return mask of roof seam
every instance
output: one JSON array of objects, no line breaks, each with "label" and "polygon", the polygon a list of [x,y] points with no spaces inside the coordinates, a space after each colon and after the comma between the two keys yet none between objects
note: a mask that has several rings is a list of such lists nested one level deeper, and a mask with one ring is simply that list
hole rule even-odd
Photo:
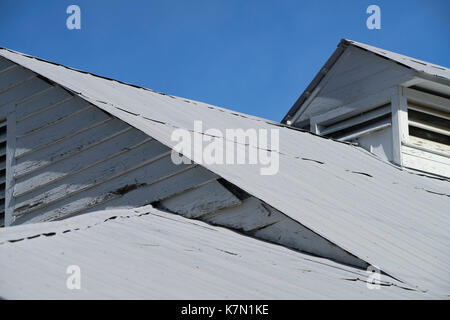
[{"label": "roof seam", "polygon": [[[306,133],[325,139],[345,144],[352,144],[352,143],[335,139],[333,138],[322,136],[303,129],[293,127],[280,123],[266,119],[253,116],[237,112],[224,108],[222,108],[205,103],[174,96],[136,85],[118,80],[102,76],[92,73],[70,67],[26,54],[2,47],[0,49],[1,49],[33,59],[65,68],[69,70],[91,75],[106,80],[145,90],[157,94],[170,97],[187,103],[191,103],[200,106],[200,104],[206,104],[203,106],[216,111],[225,112],[231,115],[245,118],[253,121],[264,122],[270,125],[281,127],[291,130],[300,131]],[[108,104],[125,112],[134,113],[104,101],[96,100],[98,103]],[[88,98],[81,93],[69,88],[65,88],[78,96]],[[14,61],[11,61],[27,69],[28,68]],[[30,69],[30,71],[38,73]],[[50,79],[48,80],[58,83]],[[58,85],[63,86],[59,82]],[[6,59],[11,60],[1,55]]]},{"label": "roof seam", "polygon": [[144,215],[153,214],[150,210],[147,212],[139,213],[135,210],[137,214],[133,216],[129,215],[112,215],[102,221],[81,227],[70,228],[62,231],[59,231],[40,233],[29,236],[21,237],[23,238],[10,239],[0,242],[0,246],[7,243],[13,243],[22,241],[26,239],[31,240],[43,236],[49,237],[70,232],[90,229],[90,228],[107,222],[118,218],[121,219],[139,217]]}]

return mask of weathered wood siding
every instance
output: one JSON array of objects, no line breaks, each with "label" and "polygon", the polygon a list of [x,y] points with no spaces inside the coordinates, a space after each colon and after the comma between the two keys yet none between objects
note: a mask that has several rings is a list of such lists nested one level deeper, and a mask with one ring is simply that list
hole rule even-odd
[{"label": "weathered wood siding", "polygon": [[81,99],[58,85],[47,81],[21,67],[0,58],[0,119],[8,119],[8,144],[12,150],[8,160],[11,191],[7,195],[7,212],[14,224],[56,220],[107,208],[130,208],[151,204],[177,214],[238,230],[252,236],[284,245],[288,247],[363,268],[367,263],[346,252],[287,216],[225,181],[215,174],[196,164],[175,165],[170,158],[170,149],[147,135]]},{"label": "weathered wood siding", "polygon": [[0,118],[0,227],[4,226],[5,222],[5,197],[6,185],[5,187],[6,181],[6,155],[7,151],[6,147],[7,135],[7,123],[6,118]]},{"label": "weathered wood siding", "polygon": [[209,223],[234,229],[251,236],[280,244],[293,249],[331,259],[341,263],[365,269],[369,264],[345,251],[302,225],[289,217],[258,199],[246,193],[235,186],[230,187],[229,183],[221,179],[212,181],[203,185],[160,201],[156,206],[160,209],[179,214],[189,218],[195,218]]},{"label": "weathered wood siding", "polygon": [[426,149],[426,141],[424,142],[425,147],[423,150],[419,144],[402,145],[401,149],[402,153],[402,163],[405,167],[425,172],[431,173],[445,177],[450,178],[450,160],[449,153],[445,153],[439,154],[431,152]]},{"label": "weathered wood siding", "polygon": [[59,219],[106,207],[133,207],[160,200],[173,194],[217,178],[213,173],[194,165],[176,165],[171,162],[169,148],[138,130],[104,112],[56,84],[49,82],[33,73],[2,58],[0,62],[0,119],[14,118],[13,129],[14,135],[11,141],[15,146],[11,156],[14,160],[10,169],[12,184],[10,216],[16,224]]}]

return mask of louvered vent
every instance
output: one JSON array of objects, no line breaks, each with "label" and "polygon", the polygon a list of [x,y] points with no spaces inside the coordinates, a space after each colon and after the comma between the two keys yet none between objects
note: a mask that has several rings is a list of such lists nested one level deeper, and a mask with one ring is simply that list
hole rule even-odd
[{"label": "louvered vent", "polygon": [[321,124],[320,133],[322,135],[345,141],[352,141],[357,138],[366,134],[372,133],[375,131],[383,129],[391,125],[391,107],[389,103],[376,108],[346,118],[335,120],[331,120]]},{"label": "louvered vent", "polygon": [[408,103],[408,114],[409,136],[409,143],[422,149],[432,152],[436,152],[447,157],[450,157],[450,113],[443,111],[429,108],[410,103]]},{"label": "louvered vent", "polygon": [[4,120],[0,120],[0,227],[4,227],[5,211],[5,194],[6,172],[6,154],[7,132],[7,126],[6,119],[2,119]]}]

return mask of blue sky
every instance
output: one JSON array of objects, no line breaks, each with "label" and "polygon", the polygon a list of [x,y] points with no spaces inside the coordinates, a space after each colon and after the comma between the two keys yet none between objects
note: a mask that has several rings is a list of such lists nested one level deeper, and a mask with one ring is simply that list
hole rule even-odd
[{"label": "blue sky", "polygon": [[[333,51],[342,37],[366,43],[449,67],[450,63],[450,0],[412,1],[330,1],[316,0],[312,1],[216,0],[106,1],[94,0],[66,0],[42,1],[0,0],[0,46],[12,49],[87,71],[175,95],[193,99],[279,121],[303,91]],[[81,7],[81,30],[67,30],[66,25],[66,9],[71,3]],[[366,9],[371,3],[381,7],[381,30],[369,30],[366,26]]]}]

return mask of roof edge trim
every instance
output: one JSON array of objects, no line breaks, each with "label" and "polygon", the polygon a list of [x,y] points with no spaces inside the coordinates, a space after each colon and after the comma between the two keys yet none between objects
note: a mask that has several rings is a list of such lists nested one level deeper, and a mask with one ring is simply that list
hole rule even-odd
[{"label": "roof edge trim", "polygon": [[293,105],[288,112],[281,121],[281,123],[286,124],[288,120],[294,116],[301,108],[302,104],[306,101],[313,91],[326,75],[347,48],[352,43],[345,39],[341,39],[334,52],[331,56],[321,68],[314,78]]}]

